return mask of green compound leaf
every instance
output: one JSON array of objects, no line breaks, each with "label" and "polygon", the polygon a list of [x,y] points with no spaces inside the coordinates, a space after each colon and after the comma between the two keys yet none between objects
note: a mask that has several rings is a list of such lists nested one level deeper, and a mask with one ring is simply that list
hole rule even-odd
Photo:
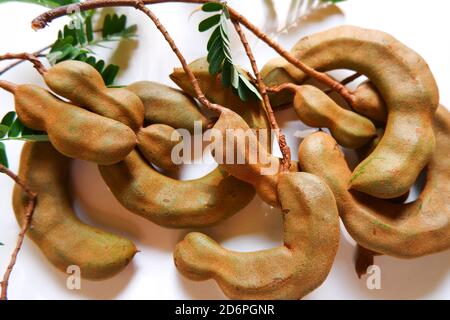
[{"label": "green compound leaf", "polygon": [[[58,34],[58,38],[52,46],[47,58],[51,65],[68,60],[74,60],[83,61],[93,66],[101,74],[106,85],[113,84],[119,70],[118,65],[108,65],[102,60],[97,61],[93,54],[92,48],[96,46],[104,47],[104,43],[132,38],[136,36],[137,26],[135,25],[127,26],[127,18],[124,14],[120,16],[116,14],[110,15],[106,15],[103,22],[101,33],[95,33],[93,30],[92,15],[94,14],[90,11],[84,15],[76,15],[72,16],[73,21],[64,27]],[[74,26],[80,26],[75,29]],[[99,34],[97,38],[95,36]]]},{"label": "green compound leaf", "polygon": [[226,5],[218,3],[208,3],[202,6],[202,10],[206,12],[214,12],[221,11],[221,14],[216,14],[200,22],[199,27],[200,32],[215,28],[211,34],[207,44],[208,53],[207,58],[209,65],[209,73],[213,75],[221,74],[222,78],[222,85],[225,87],[232,87],[234,92],[239,96],[242,101],[247,101],[251,98],[256,98],[262,100],[262,98],[256,87],[249,81],[245,75],[241,73],[233,61],[230,48],[230,43],[228,29],[227,25],[230,18]]}]

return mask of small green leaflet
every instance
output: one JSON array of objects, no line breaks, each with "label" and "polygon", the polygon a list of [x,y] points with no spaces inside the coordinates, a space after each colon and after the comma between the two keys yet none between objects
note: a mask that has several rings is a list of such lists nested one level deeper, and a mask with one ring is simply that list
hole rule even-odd
[{"label": "small green leaflet", "polygon": [[[127,19],[125,15],[118,16],[118,14],[108,15],[104,18],[101,36],[96,39],[92,24],[92,14],[85,16],[72,16],[73,21],[70,25],[66,25],[58,34],[58,38],[52,46],[47,58],[51,65],[67,60],[74,60],[83,61],[93,66],[102,76],[107,86],[112,85],[119,71],[119,66],[111,64],[106,66],[103,60],[98,61],[91,55],[94,54],[91,48],[97,46],[103,46],[103,43],[115,41],[119,41],[122,39],[132,38],[136,36],[137,26],[135,25],[127,26]],[[80,28],[73,28],[74,24],[80,26]]]},{"label": "small green leaflet", "polygon": [[0,163],[6,167],[10,166],[9,165],[5,145],[2,141],[10,140],[33,141],[48,141],[48,137],[46,133],[34,130],[26,127],[19,119],[14,111],[10,111],[2,119],[0,123]]},{"label": "small green leaflet", "polygon": [[207,44],[208,53],[207,58],[209,65],[209,73],[213,75],[221,73],[222,79],[222,85],[225,87],[232,87],[234,92],[239,96],[242,101],[247,101],[253,98],[262,99],[261,95],[254,85],[249,81],[247,77],[233,62],[231,54],[228,27],[229,13],[225,4],[213,2],[202,5],[202,11],[207,12],[219,12],[201,21],[198,28],[201,33],[214,28]]},{"label": "small green leaflet", "polygon": [[0,142],[0,164],[1,164],[7,168],[9,167],[8,159],[7,156],[5,146],[3,142]]}]

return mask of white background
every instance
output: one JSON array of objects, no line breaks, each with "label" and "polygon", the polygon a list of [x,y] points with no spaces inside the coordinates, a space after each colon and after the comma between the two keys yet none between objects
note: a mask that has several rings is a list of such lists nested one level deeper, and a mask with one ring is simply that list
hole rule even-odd
[{"label": "white background", "polygon": [[[13,273],[9,291],[10,299],[220,299],[225,297],[213,281],[193,282],[185,279],[178,274],[172,262],[172,251],[175,245],[188,231],[166,230],[128,212],[119,205],[106,188],[93,164],[77,162],[73,170],[75,192],[78,196],[77,205],[89,211],[89,216],[79,209],[81,217],[85,221],[122,234],[134,240],[141,251],[126,270],[111,280],[100,282],[83,281],[81,291],[69,291],[65,286],[66,275],[54,269],[30,240],[26,240]],[[343,23],[379,29],[390,33],[422,55],[430,65],[439,85],[442,104],[450,104],[450,92],[447,88],[450,81],[450,39],[448,33],[450,29],[450,2],[443,0],[350,0],[313,16],[277,39],[288,49],[302,36]],[[450,299],[449,251],[409,261],[385,257],[375,258],[382,271],[382,290],[368,290],[364,280],[357,279],[353,266],[354,244],[344,232],[333,269],[323,285],[306,298],[311,299]],[[112,61],[121,65],[122,69],[117,82],[122,85],[139,80],[153,80],[171,84],[168,74],[180,64],[160,35],[146,17],[133,9],[118,9],[127,13],[131,21],[139,25],[139,41],[120,44],[120,52],[110,53]],[[251,251],[280,245],[282,241],[281,222],[278,210],[272,210],[256,198],[247,208],[218,226],[204,231],[228,248],[243,251]],[[31,30],[29,21],[46,8],[32,5],[11,3],[0,5],[0,53],[26,51],[31,52],[52,42],[65,19],[60,19],[44,30],[37,32]],[[187,18],[196,5],[165,4],[152,7],[173,36],[187,59],[191,60],[205,55],[207,36],[195,31],[202,14]],[[0,269],[2,275],[16,241],[19,230],[13,214],[10,201],[13,184],[4,176],[0,176],[0,239],[5,245],[0,247]],[[273,25],[261,0],[228,1],[259,26],[267,28]],[[2,77],[17,83],[42,83],[39,74],[25,63]],[[289,110],[278,114],[280,124],[285,128],[294,156],[297,152],[299,139],[292,136],[293,132],[302,127]],[[251,37],[260,67],[276,53]],[[17,171],[21,142],[7,142],[7,148],[12,170]],[[0,114],[4,114],[14,106],[12,98],[8,93],[0,91]],[[199,177],[211,168],[196,168],[185,170],[183,178]],[[237,61],[248,66],[240,46],[235,41],[234,51]],[[279,6],[279,18],[285,17],[287,0],[274,0]]]}]

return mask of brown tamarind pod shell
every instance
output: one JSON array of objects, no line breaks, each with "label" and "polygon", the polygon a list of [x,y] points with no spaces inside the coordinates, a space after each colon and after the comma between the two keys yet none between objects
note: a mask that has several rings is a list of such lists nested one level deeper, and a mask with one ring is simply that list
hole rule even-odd
[{"label": "brown tamarind pod shell", "polygon": [[206,128],[208,121],[198,109],[193,98],[189,96],[184,92],[156,82],[146,81],[140,81],[127,86],[127,89],[135,93],[140,98],[143,103],[145,112],[145,121],[149,124],[165,124],[176,129],[186,129],[194,133],[194,122],[200,122],[202,129]]},{"label": "brown tamarind pod shell", "polygon": [[325,183],[315,176],[304,173],[288,173],[280,175],[277,188],[283,212],[284,238],[284,245],[280,247],[261,251],[241,253],[228,250],[222,247],[212,239],[202,233],[190,233],[176,246],[174,254],[174,261],[177,268],[184,276],[196,281],[211,279],[216,281],[226,296],[232,299],[300,299],[323,283],[331,269],[337,250],[339,242],[339,220],[335,201],[331,191]]},{"label": "brown tamarind pod shell", "polygon": [[[422,170],[430,160],[435,147],[435,139],[432,127],[432,120],[439,103],[439,94],[436,82],[427,64],[421,56],[388,34],[378,31],[349,26],[340,26],[302,39],[292,49],[291,54],[314,69],[324,71],[339,69],[351,69],[367,76],[379,92],[386,104],[387,114],[386,132],[374,152],[353,171],[350,183],[351,188],[379,198],[387,199],[401,196],[409,190]],[[289,82],[301,83],[307,78],[306,74],[283,59],[275,59],[266,64],[261,73],[267,85],[278,85],[290,78]]]},{"label": "brown tamarind pod shell", "polygon": [[[223,150],[215,150],[214,157],[221,167],[238,179],[248,182],[254,186],[259,196],[267,203],[275,207],[279,207],[280,205],[277,192],[278,176],[280,164],[280,160],[271,155],[268,151],[265,144],[260,143],[256,134],[252,131],[247,123],[236,112],[226,109],[221,114],[213,128],[221,133]],[[235,160],[240,159],[244,160],[241,164],[236,161],[229,163],[226,158],[227,154],[227,130],[232,129],[235,134],[233,137],[233,152]],[[263,163],[259,158],[252,162],[250,154],[255,155],[264,154],[267,161]],[[239,144],[239,141],[247,141],[246,145]]]},{"label": "brown tamarind pod shell", "polygon": [[87,63],[73,60],[67,60],[59,63],[49,69],[44,75],[44,80],[51,90],[57,94],[69,100],[75,104],[99,115],[105,116],[123,123],[129,126],[133,131],[137,131],[143,126],[144,116],[144,107],[140,99],[132,92],[123,88],[107,88],[100,73],[93,67]]},{"label": "brown tamarind pod shell", "polygon": [[354,93],[355,102],[353,107],[355,111],[364,116],[379,123],[386,123],[387,119],[387,108],[383,99],[375,86],[369,81],[365,81],[357,87]]},{"label": "brown tamarind pod shell", "polygon": [[175,228],[203,227],[217,223],[237,212],[247,205],[254,196],[254,190],[252,186],[231,176],[222,169],[218,168],[202,178],[186,181],[176,180],[165,176],[153,169],[137,151],[132,151],[124,160],[117,164],[110,166],[98,166],[104,180],[120,203],[129,210],[153,222],[166,227]]},{"label": "brown tamarind pod shell", "polygon": [[413,258],[445,250],[450,248],[450,156],[450,114],[444,107],[440,107],[434,117],[433,124],[433,129],[436,135],[437,147],[427,167],[427,176],[425,186],[423,190],[415,201],[407,204],[396,204],[389,201],[374,198],[355,191],[348,191],[348,184],[351,178],[351,173],[341,151],[332,137],[322,132],[307,137],[302,143],[299,150],[299,162],[304,171],[320,176],[332,189],[336,199],[340,215],[348,232],[360,245],[375,252],[401,258]]},{"label": "brown tamarind pod shell", "polygon": [[138,147],[143,156],[147,159],[147,161],[170,173],[176,172],[178,169],[178,164],[173,163],[171,155],[173,148],[181,141],[181,137],[178,141],[171,139],[176,130],[168,125],[162,124],[153,124],[141,130],[137,135],[139,143],[138,142]]},{"label": "brown tamarind pod shell", "polygon": [[[223,87],[220,76],[209,74],[209,64],[206,58],[199,58],[188,65],[198,80],[200,87],[207,97],[212,103],[216,103],[232,110],[239,114],[252,129],[270,129],[270,125],[267,116],[265,107],[261,101],[255,100],[245,102],[240,99],[231,89]],[[175,68],[170,77],[182,90],[192,96],[197,96],[188,77],[182,68]],[[271,145],[268,144],[269,151]]]},{"label": "brown tamarind pod shell", "polygon": [[61,100],[45,90],[35,85],[19,85],[15,91],[15,107],[18,117],[26,126],[35,130],[46,131],[53,146],[60,152],[68,157],[90,161],[99,164],[107,165],[116,163],[125,158],[136,146],[137,140],[134,132],[126,125],[114,120],[107,118],[77,107]]},{"label": "brown tamarind pod shell", "polygon": [[[85,224],[78,219],[71,205],[71,196],[69,191],[70,171],[71,160],[60,154],[48,142],[34,142],[25,144],[21,155],[19,177],[37,196],[36,204],[32,217],[30,227],[26,235],[31,238],[50,262],[58,269],[65,273],[70,265],[79,267],[83,278],[93,280],[101,280],[109,278],[121,272],[130,262],[137,251],[136,247],[131,241],[119,236],[98,229]],[[21,225],[24,223],[29,201],[28,196],[19,185],[14,187],[13,205],[17,220]]]},{"label": "brown tamarind pod shell", "polygon": [[307,85],[303,85],[297,87],[294,99],[294,108],[300,120],[308,126],[319,128],[328,128],[333,136],[339,144],[347,148],[355,149],[363,146],[376,136],[376,129],[374,124],[368,119],[354,112],[344,109],[339,106],[326,94],[321,90],[313,86]]}]

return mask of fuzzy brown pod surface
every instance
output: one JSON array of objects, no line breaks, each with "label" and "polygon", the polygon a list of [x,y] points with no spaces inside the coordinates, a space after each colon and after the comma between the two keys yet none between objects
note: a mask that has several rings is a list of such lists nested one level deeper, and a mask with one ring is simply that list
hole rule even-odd
[{"label": "fuzzy brown pod surface", "polygon": [[322,132],[314,134],[306,138],[302,143],[299,150],[300,166],[307,172],[318,175],[328,184],[333,191],[338,205],[340,215],[350,235],[362,246],[375,252],[401,258],[413,258],[449,249],[450,243],[450,114],[444,107],[440,107],[434,117],[433,128],[437,142],[437,147],[426,170],[427,175],[425,187],[416,201],[406,204],[397,204],[392,202],[374,198],[355,191],[348,191],[348,183],[351,178],[351,172],[347,165],[343,154],[332,137]]},{"label": "fuzzy brown pod surface", "polygon": [[[350,69],[366,75],[379,92],[386,104],[387,112],[386,132],[375,150],[353,172],[350,181],[351,188],[379,198],[388,199],[403,195],[410,189],[421,171],[431,159],[435,146],[435,139],[432,126],[433,117],[439,103],[439,92],[434,78],[426,62],[416,53],[388,34],[378,31],[349,26],[341,26],[301,39],[290,53],[314,69],[324,71],[339,69]],[[303,83],[307,75],[283,59],[275,59],[266,64],[262,71],[266,84],[271,86],[286,83]],[[274,97],[274,104],[292,100],[292,96]]]},{"label": "fuzzy brown pod surface", "polygon": [[177,245],[174,255],[175,265],[182,274],[191,279],[196,280],[214,279],[219,285],[225,294],[232,299],[300,299],[323,283],[331,268],[337,251],[339,240],[339,220],[335,201],[331,191],[325,183],[315,176],[305,173],[287,173],[280,176],[277,188],[283,212],[284,228],[284,245],[277,248],[255,252],[241,253],[227,250],[206,235],[199,233],[190,233]]},{"label": "fuzzy brown pod surface", "polygon": [[[72,207],[69,189],[70,160],[55,150],[50,143],[43,142],[25,143],[21,156],[19,176],[26,185],[38,195],[37,202],[27,235],[31,238],[50,262],[62,272],[66,272],[69,266],[79,266],[83,278],[93,280],[100,280],[109,278],[120,272],[130,263],[137,251],[136,247],[131,241],[119,236],[98,229],[85,224],[78,219]],[[28,203],[28,197],[21,187],[15,186],[13,198],[13,205],[17,220],[22,225]]]}]

